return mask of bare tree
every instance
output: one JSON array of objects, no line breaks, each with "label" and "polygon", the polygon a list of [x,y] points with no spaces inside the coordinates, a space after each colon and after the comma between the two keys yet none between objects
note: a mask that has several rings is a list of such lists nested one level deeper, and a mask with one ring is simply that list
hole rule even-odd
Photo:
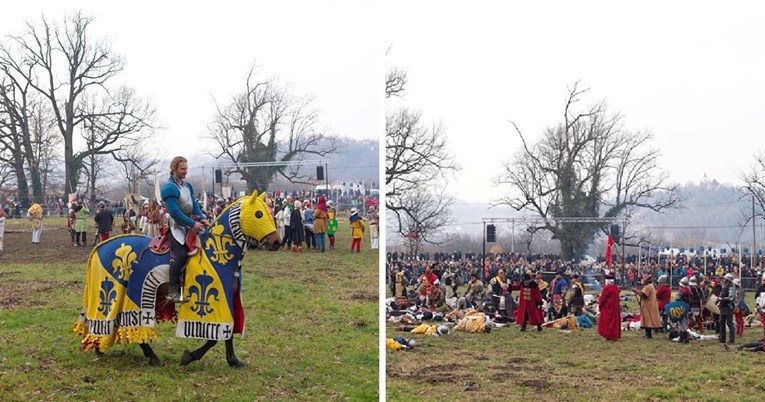
[{"label": "bare tree", "polygon": [[600,102],[582,111],[575,111],[574,107],[586,90],[578,90],[578,82],[568,92],[562,124],[547,129],[537,144],[529,144],[514,122],[513,126],[522,141],[522,150],[510,161],[503,164],[503,172],[494,179],[495,184],[511,186],[510,194],[498,201],[516,209],[530,212],[544,219],[544,223],[528,227],[529,232],[547,231],[560,241],[563,258],[576,258],[582,255],[597,232],[606,230],[603,223],[563,223],[556,221],[555,217],[615,217],[621,215],[630,216],[637,208],[646,208],[659,212],[676,205],[678,201],[677,186],[667,184],[667,176],[657,165],[659,151],[649,147],[651,136],[646,132],[631,132],[623,129],[623,118],[618,114],[609,114],[605,102]]},{"label": "bare tree", "polygon": [[404,90],[406,86],[407,82],[407,71],[397,68],[393,68],[387,73],[386,77],[386,81],[385,94],[387,99],[394,96],[400,97],[404,95]]},{"label": "bare tree", "polygon": [[435,187],[445,188],[444,183],[451,173],[460,168],[447,148],[445,132],[442,125],[436,124],[429,128],[421,124],[421,113],[402,108],[388,113],[386,119],[386,210],[391,213],[395,223],[395,230],[403,236],[414,237],[424,242],[434,242],[439,228],[448,222],[450,217],[449,208],[453,199],[442,192],[432,192]]},{"label": "bare tree", "polygon": [[[754,198],[756,208],[754,217],[765,218],[765,154],[761,152],[755,155],[755,164],[750,167],[749,171],[739,173],[738,176],[744,183],[743,190]],[[744,213],[743,225],[749,224],[753,217],[750,213]]]},{"label": "bare tree", "polygon": [[[241,175],[246,182],[249,191],[256,189],[263,190],[268,189],[275,176],[280,175],[289,181],[295,183],[304,183],[309,179],[309,175],[300,169],[299,162],[310,156],[322,157],[335,152],[339,149],[336,138],[327,135],[319,126],[319,112],[313,107],[313,98],[302,98],[292,95],[289,87],[279,85],[274,79],[256,80],[254,65],[248,74],[245,91],[233,97],[230,103],[223,108],[216,105],[217,111],[213,121],[208,128],[208,136],[218,144],[219,149],[212,154],[216,159],[222,157],[237,165],[251,163],[267,163],[267,166],[251,167],[237,167],[230,170]],[[293,165],[279,164],[292,162]]]},{"label": "bare tree", "polygon": [[115,159],[119,162],[125,175],[125,179],[128,191],[132,193],[138,193],[140,181],[153,186],[153,182],[149,182],[150,178],[154,177],[161,158],[156,152],[150,150],[139,142],[135,142],[125,147],[114,155]]},{"label": "bare tree", "polygon": [[[89,27],[93,19],[78,12],[65,18],[62,25],[51,23],[43,16],[39,25],[26,22],[26,32],[18,36],[10,36],[11,46],[0,45],[0,63],[7,66],[27,84],[47,100],[55,117],[55,121],[64,143],[65,191],[73,191],[77,185],[83,158],[91,151],[103,154],[114,152],[119,148],[113,138],[134,134],[152,125],[153,111],[147,104],[138,101],[131,90],[121,88],[113,94],[105,84],[122,71],[124,63],[121,57],[113,53],[109,41],[100,39],[93,39],[89,33]],[[86,121],[96,126],[103,135],[103,142],[77,154],[74,148],[74,133],[78,127],[82,128]],[[100,94],[104,99],[109,98],[112,102],[104,102],[101,109],[82,110],[83,99],[92,94]],[[14,57],[17,52],[21,57]]]}]

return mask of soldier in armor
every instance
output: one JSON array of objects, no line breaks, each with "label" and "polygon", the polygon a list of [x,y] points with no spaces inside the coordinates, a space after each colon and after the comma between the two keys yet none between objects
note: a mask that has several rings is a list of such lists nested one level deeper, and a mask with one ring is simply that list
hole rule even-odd
[{"label": "soldier in armor", "polygon": [[194,192],[191,184],[185,181],[188,169],[186,157],[176,156],[170,163],[170,177],[161,190],[161,196],[170,217],[169,221],[170,233],[168,234],[170,245],[171,258],[170,259],[168,300],[174,303],[186,302],[181,295],[180,282],[181,269],[185,266],[189,253],[194,253],[189,244],[193,239],[209,222],[204,217],[200,208],[193,196]]}]

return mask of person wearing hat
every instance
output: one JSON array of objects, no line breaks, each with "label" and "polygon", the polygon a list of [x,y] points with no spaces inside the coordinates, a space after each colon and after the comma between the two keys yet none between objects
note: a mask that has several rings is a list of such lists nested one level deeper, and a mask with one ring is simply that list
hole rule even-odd
[{"label": "person wearing hat", "polygon": [[668,326],[668,318],[664,311],[665,306],[671,302],[672,291],[668,284],[668,279],[667,275],[661,275],[658,279],[659,286],[656,292],[657,301],[662,323],[662,328],[658,331],[663,333]]},{"label": "person wearing hat", "polygon": [[567,314],[565,303],[565,298],[562,296],[565,294],[569,284],[560,271],[558,271],[555,278],[552,283],[551,287],[552,291],[552,302],[550,316],[551,319],[558,319]]},{"label": "person wearing hat", "polygon": [[761,279],[761,283],[755,294],[755,298],[759,312],[760,316],[761,323],[763,330],[763,334],[765,337],[765,274],[764,272]]},{"label": "person wearing hat", "polygon": [[542,297],[537,282],[533,280],[529,273],[525,273],[522,278],[522,282],[518,285],[512,285],[512,289],[520,291],[517,317],[515,322],[521,325],[520,331],[526,331],[527,324],[536,325],[537,331],[541,331],[544,320],[544,315],[542,309]]},{"label": "person wearing hat", "polygon": [[88,199],[86,197],[81,205],[80,205],[75,202],[72,205],[75,212],[76,217],[75,230],[75,238],[77,246],[87,246],[87,217],[89,213],[88,203]]},{"label": "person wearing hat", "polygon": [[492,303],[497,311],[501,310],[500,309],[501,299],[503,295],[507,292],[508,287],[508,283],[506,279],[504,270],[500,268],[497,272],[497,274],[489,280],[489,284],[491,288],[491,293]]},{"label": "person wearing hat", "polygon": [[701,314],[705,301],[703,292],[699,287],[695,276],[691,276],[689,280],[688,285],[690,292],[690,300],[691,316],[689,317],[689,321],[694,324],[696,331],[703,335],[704,328]]},{"label": "person wearing hat", "polygon": [[360,252],[361,243],[363,238],[363,235],[365,230],[365,226],[362,218],[359,216],[357,208],[354,207],[350,209],[351,215],[349,219],[351,226],[352,234],[351,253],[355,248],[356,252]]},{"label": "person wearing hat", "polygon": [[319,196],[316,207],[313,212],[314,224],[313,231],[315,239],[316,249],[319,252],[325,252],[326,248],[326,243],[324,235],[327,231],[327,226],[328,210],[324,196]]},{"label": "person wearing hat", "polygon": [[634,293],[640,298],[640,310],[641,326],[645,331],[645,339],[652,339],[652,330],[657,330],[662,326],[659,318],[658,305],[656,295],[656,290],[651,282],[651,275],[643,275],[643,285],[642,290],[634,289]]},{"label": "person wearing hat", "polygon": [[73,247],[78,245],[75,239],[76,230],[75,230],[77,218],[75,207],[78,205],[76,199],[71,200],[67,214],[67,227],[70,233],[71,240],[71,244]]},{"label": "person wearing hat", "polygon": [[43,227],[42,224],[43,211],[41,205],[37,203],[33,203],[28,210],[27,216],[32,222],[32,244],[40,244],[40,239]]},{"label": "person wearing hat", "polygon": [[478,275],[477,272],[471,272],[470,276],[470,280],[467,285],[467,288],[463,296],[465,297],[468,302],[469,306],[476,306],[480,305],[482,299],[484,294],[484,285],[482,281],[478,279]]},{"label": "person wearing hat", "polygon": [[540,293],[543,299],[544,300],[548,300],[549,303],[548,295],[548,291],[549,285],[546,281],[544,281],[542,276],[541,273],[537,273],[534,278],[534,279],[537,283],[539,287]]},{"label": "person wearing hat", "polygon": [[607,340],[612,341],[616,341],[620,339],[621,335],[621,322],[620,289],[615,283],[613,274],[610,273],[605,276],[605,285],[598,298],[599,314],[597,323],[598,329],[598,334]]},{"label": "person wearing hat", "polygon": [[334,206],[334,201],[328,199],[327,204],[327,235],[329,242],[329,250],[335,250],[335,234],[338,229],[338,223],[336,217],[336,210]]},{"label": "person wearing hat", "polygon": [[719,334],[719,341],[722,343],[726,343],[726,334],[725,327],[727,326],[729,333],[728,343],[733,344],[735,341],[735,330],[733,322],[733,311],[735,307],[736,291],[736,287],[733,283],[734,276],[730,273],[728,273],[723,276],[723,283],[718,300],[720,311],[720,316],[718,324]]},{"label": "person wearing hat", "polygon": [[745,291],[741,285],[739,278],[733,279],[733,283],[736,287],[736,298],[734,301],[734,316],[736,324],[736,333],[739,337],[743,335],[744,327],[744,315],[748,308],[745,302]]}]

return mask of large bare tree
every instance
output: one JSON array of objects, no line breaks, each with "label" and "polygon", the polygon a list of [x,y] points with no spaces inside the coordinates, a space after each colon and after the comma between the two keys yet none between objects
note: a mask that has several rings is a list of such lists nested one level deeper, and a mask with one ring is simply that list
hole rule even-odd
[{"label": "large bare tree", "polygon": [[[437,123],[429,127],[422,122],[421,114],[403,107],[386,112],[386,168],[385,173],[386,195],[386,209],[392,216],[395,232],[418,242],[436,242],[438,232],[450,219],[450,205],[454,199],[443,190],[450,174],[458,170],[459,166],[449,151],[443,126]],[[403,92],[406,81],[406,73],[398,69],[391,69],[386,77],[386,98],[398,96]]]},{"label": "large bare tree", "polygon": [[556,221],[555,218],[630,216],[637,208],[647,208],[659,212],[676,205],[678,201],[677,186],[666,183],[669,177],[658,166],[659,151],[650,147],[651,134],[644,132],[634,132],[624,129],[622,116],[608,111],[606,102],[600,102],[583,110],[574,110],[586,90],[580,90],[577,82],[568,92],[562,122],[545,130],[538,142],[531,144],[514,123],[515,130],[522,142],[522,148],[513,159],[503,164],[503,172],[494,179],[496,185],[511,187],[509,193],[498,202],[542,217],[543,223],[529,226],[529,232],[548,231],[561,242],[562,256],[567,259],[581,257],[597,232],[606,229],[603,223],[568,223]]},{"label": "large bare tree", "polygon": [[743,225],[750,223],[751,219],[756,217],[765,218],[765,153],[760,152],[754,156],[755,161],[748,171],[738,173],[738,176],[744,183],[743,187],[744,191],[753,197],[756,208],[753,215],[748,213],[743,214],[746,218],[743,219]]},{"label": "large bare tree", "polygon": [[[248,74],[244,91],[234,96],[224,108],[218,107],[213,121],[208,128],[208,136],[216,142],[218,149],[211,154],[216,158],[223,158],[237,165],[231,171],[240,174],[247,184],[248,190],[258,189],[262,191],[268,189],[275,176],[279,175],[294,183],[305,183],[310,177],[305,169],[301,169],[299,162],[312,156],[322,157],[337,151],[339,147],[335,138],[326,134],[320,126],[319,115],[312,98],[298,97],[292,94],[289,86],[279,84],[275,79],[266,79],[260,80],[255,77],[255,65]],[[263,166],[251,167],[239,166],[248,163],[263,163]]]},{"label": "large bare tree", "polygon": [[[72,192],[77,186],[83,159],[91,153],[105,154],[115,152],[120,148],[118,139],[136,134],[153,126],[154,111],[147,103],[137,98],[133,90],[123,87],[113,91],[106,84],[123,70],[124,60],[114,53],[108,40],[92,37],[89,30],[93,18],[78,12],[64,18],[63,24],[52,23],[43,16],[39,24],[26,23],[26,30],[20,35],[9,37],[10,44],[0,44],[0,63],[15,75],[23,84],[32,88],[44,98],[50,106],[64,143],[65,191]],[[76,152],[74,146],[74,135],[78,130],[82,131],[86,121],[98,129],[102,142],[89,147],[84,151]],[[105,100],[96,108],[87,109],[83,108],[85,98],[97,96]]]}]

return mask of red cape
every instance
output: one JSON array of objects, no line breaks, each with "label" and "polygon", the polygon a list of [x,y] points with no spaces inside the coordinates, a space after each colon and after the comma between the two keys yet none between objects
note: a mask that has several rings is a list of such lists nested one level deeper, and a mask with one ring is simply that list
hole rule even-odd
[{"label": "red cape", "polygon": [[598,301],[600,312],[598,320],[598,334],[608,340],[615,341],[621,338],[621,318],[620,295],[620,288],[614,284],[607,284],[603,289],[600,294]]},{"label": "red cape", "polygon": [[520,290],[516,324],[523,324],[526,318],[531,325],[540,325],[544,323],[543,313],[540,306],[542,299],[540,291],[536,282],[532,281],[529,287],[514,285],[512,290]]}]

